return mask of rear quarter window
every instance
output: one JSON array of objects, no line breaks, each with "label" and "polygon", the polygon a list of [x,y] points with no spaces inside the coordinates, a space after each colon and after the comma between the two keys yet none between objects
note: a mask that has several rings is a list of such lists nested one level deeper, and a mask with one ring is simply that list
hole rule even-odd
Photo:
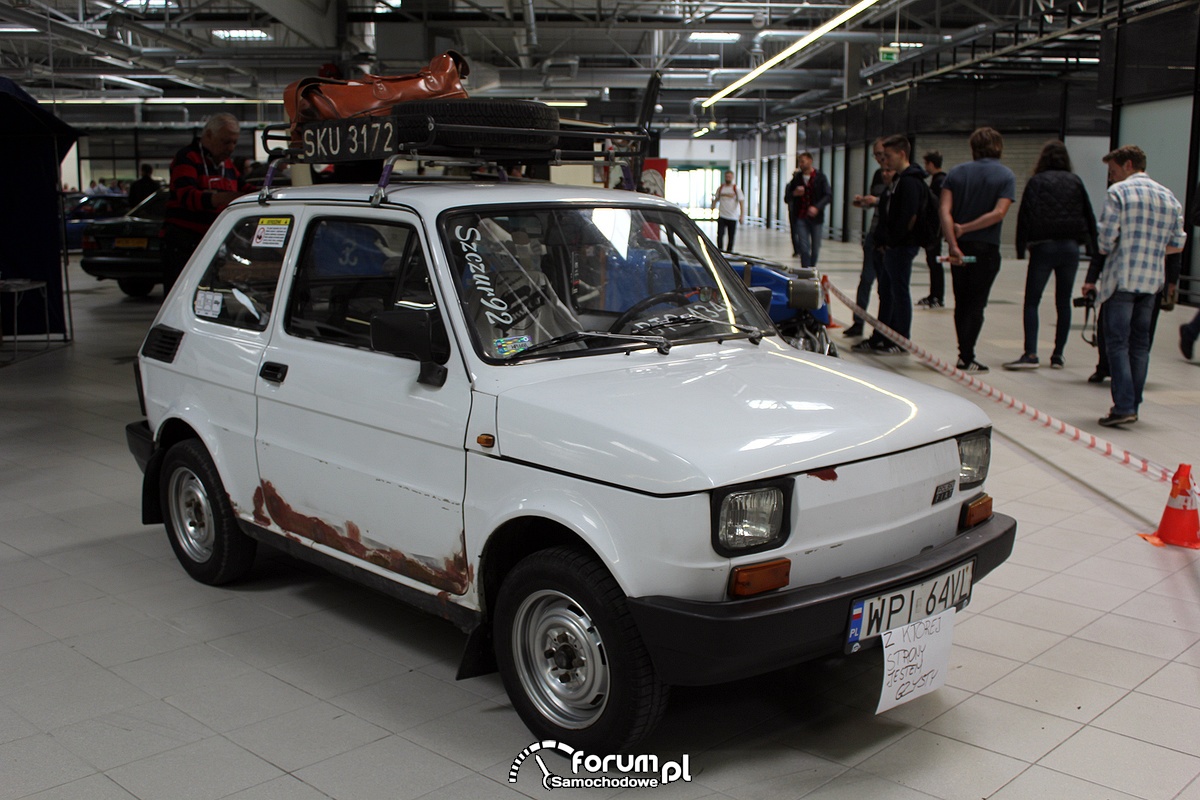
[{"label": "rear quarter window", "polygon": [[193,309],[196,316],[207,321],[258,331],[266,330],[274,306],[276,290],[287,244],[294,226],[293,217],[256,214],[237,221],[221,244],[196,288],[193,300]]}]

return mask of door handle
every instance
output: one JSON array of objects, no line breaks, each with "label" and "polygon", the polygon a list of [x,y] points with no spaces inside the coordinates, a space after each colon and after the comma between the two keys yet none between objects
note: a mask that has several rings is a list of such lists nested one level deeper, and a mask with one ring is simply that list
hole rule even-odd
[{"label": "door handle", "polygon": [[268,382],[276,384],[281,384],[287,375],[288,369],[288,365],[275,362],[265,362],[262,366],[259,373],[262,378]]}]

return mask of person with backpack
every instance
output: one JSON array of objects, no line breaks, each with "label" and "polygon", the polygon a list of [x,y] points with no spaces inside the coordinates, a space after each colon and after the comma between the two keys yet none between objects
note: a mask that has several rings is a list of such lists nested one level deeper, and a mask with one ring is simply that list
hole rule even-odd
[{"label": "person with backpack", "polygon": [[[880,289],[880,322],[907,339],[911,336],[913,309],[910,289],[913,260],[923,245],[927,245],[938,223],[931,192],[925,182],[926,173],[922,168],[909,162],[911,147],[906,136],[895,134],[884,139],[883,167],[895,171],[896,176],[890,188],[880,199],[878,207],[879,223],[875,233],[875,245],[884,249],[878,278]],[[877,329],[870,338],[853,346],[852,351],[888,355],[906,353],[905,348],[888,340]]]},{"label": "person with backpack", "polygon": [[732,252],[738,223],[744,221],[745,200],[742,192],[734,182],[734,171],[725,171],[724,181],[714,195],[712,207],[718,210],[717,233],[717,248],[723,252]]},{"label": "person with backpack", "polygon": [[1031,177],[1023,192],[1017,221],[1016,242],[1017,258],[1024,258],[1028,246],[1029,258],[1024,297],[1024,350],[1020,358],[1002,365],[1007,370],[1035,369],[1040,366],[1037,353],[1038,307],[1051,274],[1055,277],[1055,302],[1057,317],[1053,352],[1050,357],[1050,368],[1061,369],[1065,364],[1063,352],[1070,333],[1073,288],[1080,257],[1080,244],[1084,245],[1089,255],[1096,252],[1097,225],[1087,191],[1078,175],[1073,173],[1066,145],[1058,139],[1044,143]]}]

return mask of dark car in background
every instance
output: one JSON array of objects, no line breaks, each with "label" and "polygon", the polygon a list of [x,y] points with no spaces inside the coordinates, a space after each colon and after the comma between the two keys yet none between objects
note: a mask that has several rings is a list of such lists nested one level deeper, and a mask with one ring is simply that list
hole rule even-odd
[{"label": "dark car in background", "polygon": [[129,296],[138,297],[147,296],[162,281],[160,255],[161,242],[159,233],[165,213],[168,192],[164,190],[150,196],[123,216],[91,223],[82,234],[83,253],[81,265],[84,272],[96,278],[116,280],[122,291]]},{"label": "dark car in background", "polygon": [[83,195],[72,205],[66,207],[65,220],[66,246],[68,250],[80,249],[83,231],[92,221],[121,216],[129,210],[129,201],[125,195]]}]

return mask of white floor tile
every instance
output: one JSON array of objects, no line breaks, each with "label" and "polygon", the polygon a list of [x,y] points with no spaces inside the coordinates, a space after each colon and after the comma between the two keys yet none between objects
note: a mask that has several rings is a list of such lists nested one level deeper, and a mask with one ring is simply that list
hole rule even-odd
[{"label": "white floor tile", "polygon": [[1128,689],[1135,687],[1166,664],[1165,660],[1154,657],[1081,639],[1069,638],[1034,659],[1031,663],[1066,673]]},{"label": "white floor tile", "polygon": [[389,736],[295,772],[295,777],[338,800],[375,800],[382,797],[404,800],[420,797],[470,775],[469,770],[398,736]]},{"label": "white floor tile", "polygon": [[237,729],[227,734],[229,739],[288,773],[389,736],[389,732],[328,703],[315,703],[299,709]]},{"label": "white floor tile", "polygon": [[1020,760],[924,731],[916,731],[861,764],[859,768],[912,788],[941,797],[987,797],[1021,773],[1027,765]]},{"label": "white floor tile", "polygon": [[1086,727],[1040,762],[1042,766],[1149,800],[1167,800],[1176,796],[1200,771],[1200,758],[1092,727]]},{"label": "white floor tile", "polygon": [[0,800],[14,800],[81,779],[93,774],[95,770],[49,736],[43,734],[16,740],[0,746],[0,763],[3,767],[3,778],[0,782]]},{"label": "white floor tile", "polygon": [[155,755],[109,770],[107,775],[138,798],[171,798],[175,800],[214,800],[282,776],[281,771],[222,737],[214,736],[204,740]]},{"label": "white floor tile", "polygon": [[1033,763],[1060,744],[1080,729],[1081,724],[1048,714],[984,696],[977,695],[966,700],[924,726],[927,731],[1028,762]]},{"label": "white floor tile", "polygon": [[982,690],[983,695],[1080,722],[1089,722],[1126,694],[1124,689],[1032,665],[1024,665]]},{"label": "white floor tile", "polygon": [[1100,785],[1035,765],[1024,772],[992,796],[990,800],[1093,800],[1138,800],[1140,796],[1128,795]]}]

